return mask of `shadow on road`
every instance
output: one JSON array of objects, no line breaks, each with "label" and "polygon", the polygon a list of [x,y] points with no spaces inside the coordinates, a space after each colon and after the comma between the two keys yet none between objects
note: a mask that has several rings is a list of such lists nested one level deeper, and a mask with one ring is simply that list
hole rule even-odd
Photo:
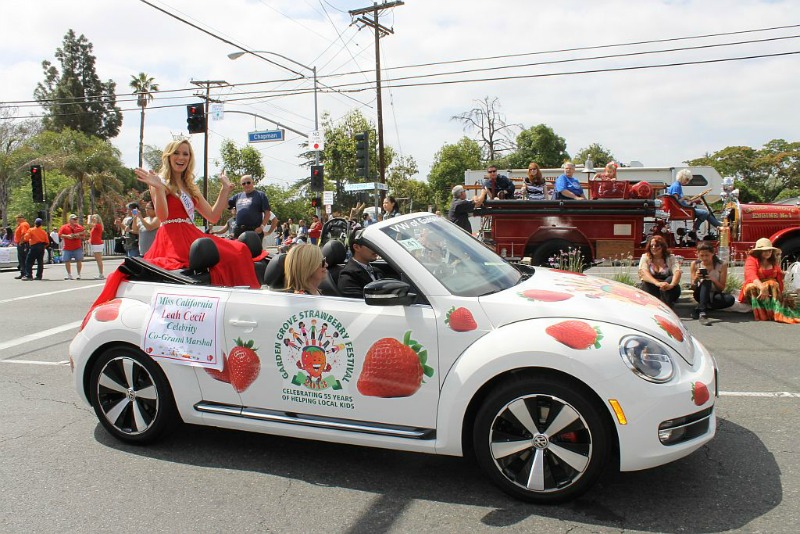
[{"label": "shadow on road", "polygon": [[775,508],[783,500],[778,464],[757,435],[743,427],[719,418],[718,434],[715,440],[689,457],[666,466],[641,472],[613,474],[578,500],[560,506],[541,506],[524,503],[506,496],[481,475],[477,466],[467,460],[303,440],[185,425],[159,444],[147,447],[130,446],[114,439],[98,424],[95,435],[98,442],[114,449],[162,461],[214,468],[241,470],[298,480],[320,486],[330,486],[372,493],[379,495],[348,532],[382,532],[391,528],[415,499],[494,508],[481,519],[484,525],[498,527],[516,524],[532,516],[551,518],[580,524],[655,532],[718,532],[740,528]]}]

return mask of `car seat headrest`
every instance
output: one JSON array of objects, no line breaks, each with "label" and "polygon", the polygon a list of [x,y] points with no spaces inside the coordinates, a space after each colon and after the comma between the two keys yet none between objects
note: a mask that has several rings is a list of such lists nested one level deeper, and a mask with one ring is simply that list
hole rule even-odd
[{"label": "car seat headrest", "polygon": [[202,237],[197,239],[191,244],[189,252],[189,269],[198,272],[206,271],[218,263],[220,259],[219,251],[213,239],[209,237]]},{"label": "car seat headrest", "polygon": [[255,258],[262,253],[262,241],[259,235],[254,231],[246,231],[241,234],[238,238],[239,241],[244,243],[247,246],[251,253],[251,257]]},{"label": "car seat headrest", "polygon": [[326,260],[327,264],[330,266],[334,266],[345,262],[347,253],[345,245],[340,240],[330,240],[323,246],[321,251]]}]

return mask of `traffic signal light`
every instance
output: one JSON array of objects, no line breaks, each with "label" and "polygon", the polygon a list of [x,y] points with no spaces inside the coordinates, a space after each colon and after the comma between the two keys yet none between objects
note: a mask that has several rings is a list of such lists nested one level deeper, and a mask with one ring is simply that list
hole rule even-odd
[{"label": "traffic signal light", "polygon": [[42,165],[34,165],[30,168],[32,191],[32,197],[34,202],[44,202],[43,182],[42,175]]},{"label": "traffic signal light", "polygon": [[316,192],[320,192],[324,190],[324,167],[321,165],[315,165],[311,167],[311,171],[310,190]]},{"label": "traffic signal light", "polygon": [[365,131],[355,135],[356,145],[356,176],[366,178],[369,176],[369,131]]},{"label": "traffic signal light", "polygon": [[311,199],[311,207],[314,208],[318,208],[322,206],[322,202],[320,197],[315,197]]},{"label": "traffic signal light", "polygon": [[187,120],[188,132],[191,134],[198,133],[202,133],[206,131],[206,117],[204,111],[204,104],[202,103],[187,105]]}]

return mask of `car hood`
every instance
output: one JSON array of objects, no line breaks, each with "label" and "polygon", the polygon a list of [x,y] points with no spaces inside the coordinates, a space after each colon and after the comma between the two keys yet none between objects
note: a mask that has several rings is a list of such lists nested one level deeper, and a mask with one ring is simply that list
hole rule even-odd
[{"label": "car hood", "polygon": [[603,278],[553,269],[536,268],[535,274],[525,281],[509,289],[479,298],[481,305],[496,327],[527,319],[553,317],[612,323],[647,333],[669,345],[684,357],[691,359],[692,347],[689,334],[673,311],[658,299],[634,287]]}]

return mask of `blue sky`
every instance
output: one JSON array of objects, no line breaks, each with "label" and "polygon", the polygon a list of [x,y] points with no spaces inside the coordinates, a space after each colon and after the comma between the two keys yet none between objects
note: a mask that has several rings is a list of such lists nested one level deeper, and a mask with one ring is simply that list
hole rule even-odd
[{"label": "blue sky", "polygon": [[[798,141],[798,54],[778,57],[667,68],[527,78],[435,86],[384,87],[385,143],[417,160],[423,180],[438,148],[463,136],[461,125],[450,119],[485,96],[498,98],[508,122],[531,126],[544,122],[566,139],[571,153],[599,141],[622,161],[638,160],[649,166],[672,165],[730,145],[760,146],[775,137]],[[642,1],[568,1],[549,3],[514,0],[489,2],[473,0],[452,1],[406,0],[405,5],[385,13],[380,22],[396,32],[381,41],[383,67],[535,52],[800,24],[800,2],[717,0],[673,2]],[[4,5],[0,67],[0,102],[31,100],[36,83],[42,80],[41,60],[51,59],[69,27],[93,42],[100,79],[115,79],[119,94],[127,94],[131,75],[143,71],[154,77],[164,91],[188,89],[192,80],[214,79],[236,84],[289,78],[292,74],[251,56],[231,61],[226,56],[235,49],[177,21],[138,0],[101,1],[97,0],[7,0]],[[150,0],[156,4],[251,50],[269,50],[316,68],[326,85],[374,80],[373,33],[352,24],[347,11],[370,3],[338,0],[225,0]],[[425,68],[385,70],[385,78],[461,69],[518,65],[509,69],[418,80],[426,83],[436,80],[548,74],[800,51],[799,29],[791,28],[777,31],[622,48],[545,54]],[[212,93],[226,102],[226,109],[259,113],[304,132],[313,129],[313,100],[308,79],[224,89]],[[158,95],[147,113],[145,143],[164,146],[174,134],[186,133],[185,104],[196,101],[188,91]],[[300,137],[290,133],[285,142],[254,144],[263,154],[268,180],[287,185],[308,173],[298,163]],[[274,128],[274,124],[231,113],[223,121],[211,123],[211,171],[220,142],[227,138],[244,145],[248,131]],[[339,118],[355,107],[375,122],[376,110],[373,90],[348,94],[319,94],[320,110]],[[779,37],[783,40],[622,58],[609,58],[531,67],[523,63]],[[136,165],[139,117],[133,102],[119,102],[126,111],[121,135],[113,140],[128,165]],[[256,89],[304,91],[298,95],[233,101],[238,92]],[[363,70],[367,73],[336,78],[330,75]],[[38,112],[34,107],[20,107],[19,115]],[[196,135],[195,149],[202,148],[202,138]]]}]

